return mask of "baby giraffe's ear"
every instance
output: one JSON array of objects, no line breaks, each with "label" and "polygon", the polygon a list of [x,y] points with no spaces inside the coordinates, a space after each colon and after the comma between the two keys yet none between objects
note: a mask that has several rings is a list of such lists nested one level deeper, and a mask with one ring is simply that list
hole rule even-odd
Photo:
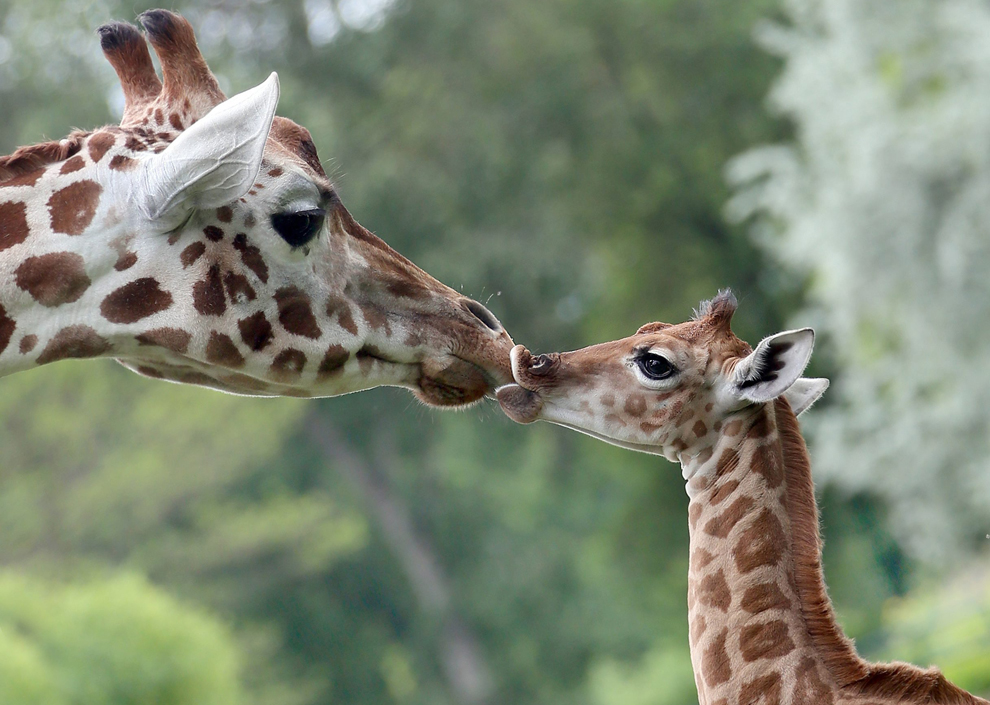
[{"label": "baby giraffe's ear", "polygon": [[738,398],[752,402],[761,403],[775,399],[786,392],[800,377],[808,363],[813,349],[814,331],[808,328],[780,333],[763,339],[753,352],[737,364],[732,374],[730,385],[731,393]]},{"label": "baby giraffe's ear", "polygon": [[825,378],[808,378],[800,377],[784,394],[796,416],[801,414],[809,408],[819,399],[829,386],[829,380]]}]

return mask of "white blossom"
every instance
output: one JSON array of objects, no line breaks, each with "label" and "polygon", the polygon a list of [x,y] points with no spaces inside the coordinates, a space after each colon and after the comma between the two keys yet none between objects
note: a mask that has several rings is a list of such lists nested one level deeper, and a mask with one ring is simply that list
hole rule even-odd
[{"label": "white blossom", "polygon": [[784,265],[808,277],[809,305],[800,320],[814,321],[832,344],[837,370],[833,404],[818,411],[813,428],[813,455],[818,477],[852,491],[881,496],[890,506],[891,527],[913,554],[934,561],[960,556],[985,542],[990,530],[990,4],[984,0],[787,0],[788,26],[761,26],[758,35],[768,49],[784,57],[784,69],[771,94],[771,105],[795,124],[792,144],[757,148],[730,162],[729,177],[737,189],[728,211],[735,218],[753,218],[755,237]]}]

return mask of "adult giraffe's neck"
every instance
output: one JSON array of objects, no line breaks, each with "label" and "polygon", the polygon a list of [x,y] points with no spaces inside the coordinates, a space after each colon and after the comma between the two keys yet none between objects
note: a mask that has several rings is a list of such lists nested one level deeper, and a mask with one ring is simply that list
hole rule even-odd
[{"label": "adult giraffe's neck", "polygon": [[[91,357],[114,354],[116,342],[113,315],[100,315],[101,306],[114,286],[129,278],[134,280],[138,258],[133,246],[134,237],[120,220],[105,193],[107,186],[96,181],[96,168],[80,153],[61,163],[47,164],[0,182],[0,376],[68,357]],[[143,291],[133,291],[133,297],[162,294],[145,286]],[[0,169],[0,180],[11,175]]]},{"label": "adult giraffe's neck", "polygon": [[691,651],[701,703],[752,702],[813,703],[832,703],[839,688],[867,676],[867,669],[839,628],[825,590],[821,566],[817,511],[807,452],[791,407],[782,399],[726,424],[709,462],[692,474],[689,509],[691,546],[688,595]]}]

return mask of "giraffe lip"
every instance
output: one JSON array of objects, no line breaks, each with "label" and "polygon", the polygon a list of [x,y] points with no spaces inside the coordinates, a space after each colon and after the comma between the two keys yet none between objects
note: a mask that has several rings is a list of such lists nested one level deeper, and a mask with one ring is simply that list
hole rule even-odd
[{"label": "giraffe lip", "polygon": [[543,400],[538,394],[517,384],[509,384],[499,387],[496,391],[496,396],[503,411],[509,418],[518,423],[523,424],[532,423],[538,419],[543,407]]}]

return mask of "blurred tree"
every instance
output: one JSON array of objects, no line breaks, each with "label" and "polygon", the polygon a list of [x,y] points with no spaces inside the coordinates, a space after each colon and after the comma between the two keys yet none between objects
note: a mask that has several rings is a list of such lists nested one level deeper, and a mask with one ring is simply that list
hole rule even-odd
[{"label": "blurred tree", "polygon": [[885,609],[883,636],[886,642],[880,652],[888,658],[907,659],[920,664],[937,663],[948,678],[959,685],[983,696],[990,696],[990,564],[984,560],[970,565],[952,579],[941,584],[932,582],[906,598],[892,599]]},{"label": "blurred tree", "polygon": [[137,577],[127,576],[63,585],[23,577],[9,572],[0,576],[0,700],[6,705],[232,705],[240,701],[235,647],[226,630],[212,618],[179,604]]},{"label": "blurred tree", "polygon": [[797,142],[757,149],[734,161],[729,173],[740,188],[731,209],[738,218],[759,215],[759,235],[768,252],[808,278],[811,308],[801,316],[826,332],[836,357],[838,404],[822,411],[816,424],[814,448],[820,474],[850,492],[867,492],[889,501],[893,532],[913,554],[938,563],[985,548],[990,516],[990,329],[985,325],[990,309],[990,125],[990,6],[976,0],[895,0],[879,2],[788,0],[788,25],[766,25],[760,34],[766,46],[785,58],[785,70],[773,92],[773,106],[797,124]]}]

